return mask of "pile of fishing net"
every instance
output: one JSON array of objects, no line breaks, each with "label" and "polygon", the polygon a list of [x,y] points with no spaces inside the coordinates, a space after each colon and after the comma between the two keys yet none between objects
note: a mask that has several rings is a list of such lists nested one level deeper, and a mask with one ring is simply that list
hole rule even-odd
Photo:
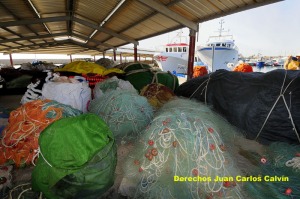
[{"label": "pile of fishing net", "polygon": [[80,74],[86,74],[91,73],[98,74],[104,76],[105,76],[111,73],[123,74],[125,72],[120,69],[116,68],[111,68],[107,69],[103,66],[101,66],[95,63],[82,61],[74,61],[76,62],[72,62],[66,65],[62,68],[56,69],[53,71],[58,72],[62,71],[65,72],[74,72]]},{"label": "pile of fishing net", "polygon": [[45,197],[49,199],[66,198],[97,198],[107,191],[113,184],[114,180],[114,174],[116,163],[116,144],[112,133],[104,121],[94,114],[84,114],[79,116],[70,118],[64,118],[53,123],[44,130],[39,139],[40,151],[40,157],[32,174],[32,186],[33,190],[42,192]]},{"label": "pile of fishing net", "polygon": [[200,77],[198,76],[203,76],[208,74],[207,68],[204,66],[194,66],[193,71],[193,78]]},{"label": "pile of fishing net", "polygon": [[115,64],[113,60],[106,58],[102,58],[98,59],[95,63],[101,66],[104,66],[106,68],[112,68]]},{"label": "pile of fishing net", "polygon": [[174,94],[196,99],[213,106],[214,109],[220,113],[232,124],[245,131],[247,138],[251,139],[255,139],[264,144],[268,144],[277,141],[300,144],[300,139],[299,135],[300,129],[300,102],[300,71],[288,71],[280,69],[264,73],[257,72],[247,73],[240,73],[223,70],[219,70],[206,76],[192,79],[180,85]]},{"label": "pile of fishing net", "polygon": [[118,67],[127,73],[125,75],[125,80],[129,81],[136,89],[137,89],[139,93],[143,87],[149,84],[154,83],[159,83],[164,85],[168,87],[173,91],[179,86],[179,82],[177,77],[168,72],[164,72],[156,70],[152,68],[149,65],[140,63],[130,63],[126,65],[119,65]]},{"label": "pile of fishing net", "polygon": [[117,141],[118,141],[124,138],[128,138],[131,136],[136,137],[140,133],[143,128],[149,124],[153,116],[153,109],[145,97],[138,95],[136,91],[124,90],[111,90],[106,92],[100,97],[96,99],[92,100],[89,106],[89,111],[96,114],[106,122],[110,128],[114,135]]},{"label": "pile of fishing net", "polygon": [[252,154],[252,159],[255,160],[257,165],[255,172],[249,173],[248,176],[252,175],[260,179],[258,182],[247,182],[244,187],[247,192],[251,195],[255,195],[255,198],[259,199],[272,198],[281,199],[296,198],[300,198],[300,184],[299,180],[300,176],[300,145],[290,145],[286,143],[273,143],[268,146],[263,156],[258,154]]},{"label": "pile of fishing net", "polygon": [[161,107],[175,96],[174,92],[169,88],[159,83],[151,83],[153,84],[149,84],[142,89],[140,93],[140,95],[145,97],[147,98],[149,103],[155,108],[153,109],[158,109]]},{"label": "pile of fishing net", "polygon": [[137,92],[136,90],[129,81],[125,81],[121,79],[119,79],[115,76],[113,77],[112,77],[96,84],[94,90],[93,89],[94,94],[94,98],[98,98],[102,96],[105,92],[112,90],[125,90]]},{"label": "pile of fishing net", "polygon": [[10,113],[9,124],[5,128],[2,133],[2,139],[0,145],[0,165],[7,163],[14,163],[18,167],[24,164],[28,165],[32,163],[35,159],[37,157],[38,141],[41,132],[50,124],[62,118],[76,116],[82,113],[78,110],[74,109],[69,106],[59,103],[55,101],[47,100],[36,100],[25,104]]},{"label": "pile of fishing net", "polygon": [[41,93],[42,93],[42,97],[43,99],[47,99],[54,100],[61,103],[72,106],[74,108],[79,110],[83,112],[87,112],[87,108],[88,104],[90,101],[92,96],[91,94],[91,90],[88,84],[88,81],[87,83],[83,77],[81,80],[79,76],[75,76],[74,78],[69,78],[65,76],[60,76],[56,75],[53,79],[50,80],[44,84]]},{"label": "pile of fishing net", "polygon": [[[174,99],[167,103],[160,109],[151,123],[144,131],[135,144],[134,148],[127,158],[123,168],[124,178],[120,187],[121,194],[136,198],[242,198],[241,187],[234,179],[236,175],[241,175],[239,169],[235,164],[229,152],[234,149],[234,137],[237,133],[235,128],[230,125],[222,118],[213,112],[206,106],[201,103],[196,102],[186,99]],[[215,181],[216,176],[220,178],[224,177],[224,182],[220,180]],[[227,179],[231,176],[233,180]]]},{"label": "pile of fishing net", "polygon": [[238,72],[253,72],[253,70],[252,66],[246,63],[242,63],[240,64],[233,69],[233,71]]}]

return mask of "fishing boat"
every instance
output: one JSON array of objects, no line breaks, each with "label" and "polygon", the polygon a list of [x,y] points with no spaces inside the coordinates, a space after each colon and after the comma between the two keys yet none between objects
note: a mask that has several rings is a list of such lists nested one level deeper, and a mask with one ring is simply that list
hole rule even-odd
[{"label": "fishing boat", "polygon": [[197,46],[197,48],[196,52],[199,57],[208,67],[209,72],[213,72],[220,69],[227,69],[227,70],[235,66],[238,62],[238,49],[236,45],[232,35],[224,35],[224,27],[223,29],[224,20],[219,21],[220,25],[219,34],[216,36],[210,36],[206,44],[202,46],[201,45]]},{"label": "fishing boat", "polygon": [[173,74],[187,74],[188,60],[189,45],[187,42],[187,37],[183,36],[182,32],[179,32],[172,40],[171,42],[164,45],[162,51],[156,54],[154,54],[154,59],[159,67],[162,71],[168,71],[172,73]]}]

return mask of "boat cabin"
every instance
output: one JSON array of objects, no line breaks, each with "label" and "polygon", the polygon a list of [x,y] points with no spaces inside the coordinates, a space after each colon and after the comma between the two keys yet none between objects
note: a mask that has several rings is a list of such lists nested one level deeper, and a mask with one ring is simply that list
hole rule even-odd
[{"label": "boat cabin", "polygon": [[188,44],[184,43],[179,43],[181,44],[167,44],[165,47],[165,52],[188,52]]},{"label": "boat cabin", "polygon": [[223,47],[232,48],[234,47],[234,43],[231,41],[221,41],[217,42],[211,42],[206,45],[210,47],[216,46],[214,47]]}]

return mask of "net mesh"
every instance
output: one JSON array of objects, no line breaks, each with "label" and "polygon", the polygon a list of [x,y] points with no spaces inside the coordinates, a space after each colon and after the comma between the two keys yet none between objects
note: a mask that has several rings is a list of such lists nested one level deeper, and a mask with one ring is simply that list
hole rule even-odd
[{"label": "net mesh", "polygon": [[114,135],[117,141],[127,138],[130,136],[136,137],[141,131],[144,127],[148,125],[153,117],[153,110],[151,106],[145,97],[139,96],[136,92],[124,90],[113,90],[107,92],[101,97],[92,101],[89,106],[90,112],[97,114],[101,118],[107,123]]},{"label": "net mesh", "polygon": [[94,92],[95,98],[98,98],[102,96],[105,92],[112,90],[126,90],[135,91],[137,92],[130,82],[128,81],[121,80],[114,76],[114,77],[108,79],[102,82],[96,84],[95,89],[94,87]]},{"label": "net mesh", "polygon": [[273,143],[267,147],[263,155],[255,154],[252,155],[252,159],[256,161],[259,166],[256,169],[251,175],[261,176],[262,180],[260,183],[256,183],[250,182],[245,184],[245,188],[251,195],[255,194],[257,199],[274,198],[282,199],[289,198],[300,198],[300,184],[299,180],[300,176],[300,145],[290,145],[286,143]]},{"label": "net mesh", "polygon": [[17,167],[23,164],[31,164],[35,158],[37,154],[38,144],[38,139],[41,132],[49,125],[55,121],[65,117],[69,117],[74,116],[81,114],[79,110],[73,108],[67,105],[62,104],[55,101],[47,100],[34,100],[36,101],[29,102],[23,105],[10,113],[9,123],[3,131],[2,134],[3,137],[0,144],[0,148],[3,153],[0,153],[0,164],[8,163],[10,162],[16,164]]},{"label": "net mesh", "polygon": [[[225,120],[214,113],[207,107],[202,104],[185,99],[174,99],[162,107],[151,123],[139,138],[133,150],[129,155],[123,167],[127,183],[132,185],[128,194],[136,198],[211,198],[215,197],[224,198],[242,198],[243,194],[241,192],[240,185],[228,177],[234,178],[236,175],[240,175],[240,171],[234,164],[233,158],[230,154],[231,146],[236,133],[236,129],[229,125]],[[190,182],[186,177],[196,177],[196,181]],[[215,181],[216,177],[220,180]]]}]

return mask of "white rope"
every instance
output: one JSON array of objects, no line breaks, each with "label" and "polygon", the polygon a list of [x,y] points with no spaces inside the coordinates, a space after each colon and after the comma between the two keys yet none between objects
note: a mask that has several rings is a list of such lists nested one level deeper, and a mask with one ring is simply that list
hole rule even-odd
[{"label": "white rope", "polygon": [[[285,71],[285,75],[284,78],[280,92],[280,94],[277,98],[271,109],[268,114],[260,130],[255,139],[256,140],[257,140],[261,133],[271,114],[278,102],[280,98],[282,98],[285,106],[288,112],[289,116],[289,118],[293,127],[293,131],[294,130],[300,144],[300,138],[295,125],[293,119],[290,109],[290,108],[287,104],[286,100],[285,99],[284,95],[288,88],[291,84],[296,78],[292,79],[284,89],[284,85],[286,80],[287,75],[287,71]],[[290,94],[290,105],[291,107],[291,91]]]},{"label": "white rope", "polygon": [[200,84],[197,88],[192,94],[189,98],[190,99],[192,99],[195,93],[200,89],[202,85],[206,83],[206,84],[203,89],[201,93],[202,96],[204,89],[205,91],[205,105],[207,105],[207,90],[209,89],[207,89],[209,82],[211,78],[211,75],[209,75],[207,80],[206,80]]},{"label": "white rope", "polygon": [[287,161],[285,164],[287,167],[291,167],[298,170],[300,169],[300,157],[295,157],[292,159]]}]

